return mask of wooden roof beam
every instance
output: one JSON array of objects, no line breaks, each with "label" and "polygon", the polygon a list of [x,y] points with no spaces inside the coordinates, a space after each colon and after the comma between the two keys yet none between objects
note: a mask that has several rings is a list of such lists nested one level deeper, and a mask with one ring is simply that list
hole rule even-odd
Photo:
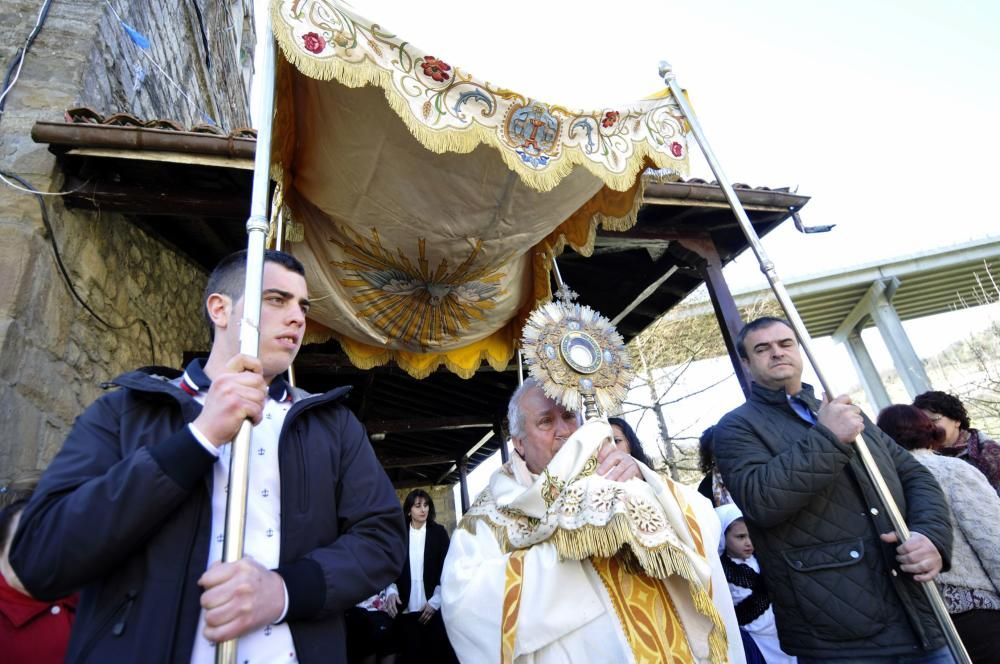
[{"label": "wooden roof beam", "polygon": [[409,433],[423,431],[442,431],[475,428],[493,428],[492,422],[481,416],[457,416],[453,417],[413,418],[394,420],[369,420],[364,423],[369,435],[397,433]]}]

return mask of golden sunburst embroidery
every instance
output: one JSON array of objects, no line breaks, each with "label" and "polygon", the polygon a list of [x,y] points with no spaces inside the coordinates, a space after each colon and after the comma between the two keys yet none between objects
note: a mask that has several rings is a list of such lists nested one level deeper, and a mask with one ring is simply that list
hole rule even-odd
[{"label": "golden sunburst embroidery", "polygon": [[[366,239],[347,228],[341,228],[347,240],[329,239],[349,256],[350,260],[331,262],[348,276],[338,281],[352,292],[351,301],[356,307],[356,314],[381,330],[391,339],[426,351],[461,336],[473,322],[485,319],[487,314],[508,291],[501,285],[507,275],[494,265],[475,265],[482,251],[482,241],[478,239],[464,261],[453,270],[449,269],[448,259],[443,257],[433,270],[426,257],[426,239],[417,238],[419,256],[415,266],[401,248],[394,253],[383,247],[377,230],[371,229],[371,239]],[[509,259],[505,256],[498,264],[502,265]]]}]

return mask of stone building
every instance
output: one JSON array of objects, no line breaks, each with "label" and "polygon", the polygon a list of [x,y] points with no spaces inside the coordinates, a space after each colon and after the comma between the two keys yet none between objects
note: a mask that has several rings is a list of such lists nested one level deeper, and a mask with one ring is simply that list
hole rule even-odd
[{"label": "stone building", "polygon": [[[122,216],[105,210],[68,209],[59,195],[34,196],[3,184],[0,188],[0,432],[0,485],[26,470],[43,468],[57,451],[75,416],[101,393],[100,384],[131,368],[151,364],[179,366],[185,351],[207,349],[209,339],[198,314],[205,271]],[[226,132],[249,125],[248,105],[253,45],[252,0],[199,0],[179,4],[147,0],[113,0],[93,3],[8,0],[0,7],[0,61],[8,74],[18,69],[19,51],[38,19],[40,7],[47,11],[0,115],[0,169],[10,182],[23,182],[48,195],[63,190],[63,175],[53,155],[29,136],[36,121],[61,121],[66,109],[87,105],[104,115],[126,112],[143,119],[167,118],[184,127],[210,123]],[[78,299],[72,295],[57,263],[56,251]]]}]

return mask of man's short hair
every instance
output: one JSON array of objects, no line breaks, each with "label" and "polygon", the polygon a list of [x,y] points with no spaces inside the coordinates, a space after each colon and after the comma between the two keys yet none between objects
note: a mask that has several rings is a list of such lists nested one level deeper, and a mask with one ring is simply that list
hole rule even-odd
[{"label": "man's short hair", "polygon": [[[217,265],[209,277],[202,297],[203,314],[209,328],[210,338],[214,336],[214,326],[208,312],[207,301],[210,295],[217,293],[228,296],[234,303],[242,297],[244,292],[246,275],[247,249],[227,255]],[[305,269],[301,262],[293,256],[284,252],[276,250],[264,250],[264,263],[275,263],[293,272],[305,277]]]},{"label": "man's short hair", "polygon": [[524,431],[524,416],[520,408],[520,403],[524,395],[530,390],[536,388],[541,389],[541,385],[539,381],[532,377],[528,377],[524,381],[514,392],[511,397],[508,406],[508,432],[511,439],[521,436]]},{"label": "man's short hair", "polygon": [[749,359],[748,353],[745,344],[745,340],[749,333],[759,329],[769,327],[775,324],[782,324],[792,329],[794,329],[789,321],[783,318],[768,316],[764,316],[749,322],[741,329],[736,338],[735,343],[739,357],[745,360]]}]

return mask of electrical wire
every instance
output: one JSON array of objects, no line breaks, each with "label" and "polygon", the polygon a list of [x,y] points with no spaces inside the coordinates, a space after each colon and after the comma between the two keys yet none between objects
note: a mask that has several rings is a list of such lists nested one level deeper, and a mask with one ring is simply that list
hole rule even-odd
[{"label": "electrical wire", "polygon": [[[0,115],[2,115],[6,100],[7,95],[17,82],[27,53],[37,37],[47,17],[52,0],[45,0],[40,10],[34,26],[24,44],[15,55],[10,64],[5,75],[2,94],[0,92]],[[16,66],[16,74],[14,71]]]},{"label": "electrical wire", "polygon": [[[151,328],[147,321],[139,317],[124,325],[118,326],[112,324],[99,315],[81,296],[76,289],[62,260],[45,203],[45,196],[64,195],[74,192],[41,192],[23,178],[16,174],[0,170],[0,180],[13,188],[35,196],[39,204],[42,219],[59,272],[72,297],[99,323],[110,330],[126,330],[138,324],[145,330],[150,350],[151,364],[155,364],[155,345]],[[27,54],[42,29],[49,12],[52,0],[45,0],[40,9],[35,23],[24,44],[13,57],[4,76],[3,90],[0,94],[0,118],[2,118],[8,94],[17,83]],[[18,182],[21,186],[14,185],[10,180]]]},{"label": "electrical wire", "polygon": [[50,192],[43,192],[22,187],[9,180],[0,173],[0,182],[2,182],[14,190],[37,196],[64,196],[79,192],[90,183],[89,179],[76,188],[68,191]]},{"label": "electrical wire", "polygon": [[123,330],[131,328],[138,324],[145,330],[150,350],[151,364],[155,365],[155,346],[151,328],[147,321],[141,318],[137,318],[130,322],[120,326],[113,325],[98,314],[80,295],[73,284],[61,256],[42,193],[18,175],[0,170],[0,175],[14,179],[35,195],[39,203],[42,219],[55,259],[58,269],[63,280],[74,299],[96,320],[105,327],[111,330]]},{"label": "electrical wire", "polygon": [[[145,51],[149,46],[148,40],[125,22],[120,15],[111,4],[109,0],[105,0],[105,4],[119,23],[130,35],[129,41],[133,46],[138,54],[147,60],[191,105],[195,112],[199,114],[203,120],[207,120],[225,131],[225,127],[204,111],[196,100],[185,90],[183,86],[171,77],[167,71]],[[142,38],[145,46],[136,41],[136,37]]]}]

